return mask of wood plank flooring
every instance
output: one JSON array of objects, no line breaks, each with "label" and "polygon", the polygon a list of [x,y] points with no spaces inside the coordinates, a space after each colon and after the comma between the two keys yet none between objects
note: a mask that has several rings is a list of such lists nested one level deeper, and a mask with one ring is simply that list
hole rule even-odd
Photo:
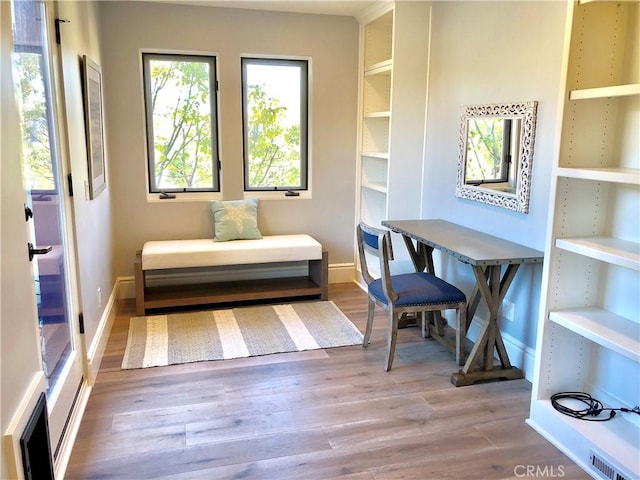
[{"label": "wood plank flooring", "polygon": [[[450,374],[457,369],[452,353],[433,339],[423,339],[417,327],[400,330],[393,369],[388,373],[383,370],[386,336],[386,314],[378,309],[371,344],[367,349],[357,346],[133,370],[120,370],[127,337],[128,319],[136,314],[133,300],[121,302],[104,358],[78,434],[67,471],[66,479],[256,479],[260,480],[313,479],[373,480],[392,479],[513,479],[530,476],[585,480],[588,476],[525,423],[528,413],[531,385],[525,380],[492,383],[456,388],[449,381]],[[363,332],[366,321],[367,296],[354,284],[331,284],[330,297]]]}]

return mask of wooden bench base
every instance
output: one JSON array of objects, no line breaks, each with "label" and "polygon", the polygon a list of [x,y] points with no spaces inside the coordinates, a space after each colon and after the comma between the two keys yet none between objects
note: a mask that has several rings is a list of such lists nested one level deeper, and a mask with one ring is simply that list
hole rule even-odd
[{"label": "wooden bench base", "polygon": [[134,263],[134,270],[136,297],[136,314],[143,317],[148,309],[204,305],[246,301],[274,300],[288,298],[311,297],[318,297],[322,300],[328,300],[328,251],[323,251],[321,260],[309,260],[309,277],[288,277],[186,285],[147,287],[146,282],[146,272],[142,268],[142,252],[138,250]]}]

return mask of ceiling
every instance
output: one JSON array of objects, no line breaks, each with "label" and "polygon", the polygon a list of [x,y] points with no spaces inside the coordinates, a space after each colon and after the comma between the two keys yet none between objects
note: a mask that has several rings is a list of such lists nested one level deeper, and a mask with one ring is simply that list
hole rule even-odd
[{"label": "ceiling", "polygon": [[377,0],[351,0],[347,1],[343,0],[153,0],[159,2],[230,8],[236,8],[301,13],[335,15],[348,16],[356,16]]}]

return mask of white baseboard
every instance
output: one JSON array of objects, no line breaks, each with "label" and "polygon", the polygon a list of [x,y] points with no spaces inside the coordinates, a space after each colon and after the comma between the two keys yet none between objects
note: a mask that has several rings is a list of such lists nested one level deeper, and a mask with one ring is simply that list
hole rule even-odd
[{"label": "white baseboard", "polygon": [[328,270],[328,283],[350,283],[354,281],[356,273],[354,263],[345,263],[341,264],[335,264],[329,265]]},{"label": "white baseboard", "polygon": [[94,384],[104,353],[113,323],[115,318],[120,287],[118,278],[116,281],[106,304],[97,329],[93,339],[87,350],[87,367],[86,371],[87,379],[90,385]]},{"label": "white baseboard", "polygon": [[119,300],[126,299],[135,299],[135,282],[133,276],[127,276],[125,277],[118,277],[117,282],[119,288],[117,294]]},{"label": "white baseboard", "polygon": [[55,478],[64,478],[68,464],[77,435],[92,389],[92,384],[84,380],[81,386],[73,411],[71,414],[65,435],[61,444],[55,466]]}]

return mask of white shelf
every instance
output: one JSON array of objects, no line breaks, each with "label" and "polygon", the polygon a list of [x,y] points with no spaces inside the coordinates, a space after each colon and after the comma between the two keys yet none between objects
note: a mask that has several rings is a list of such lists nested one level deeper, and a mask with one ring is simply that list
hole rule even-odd
[{"label": "white shelf", "polygon": [[549,312],[549,319],[554,322],[594,342],[634,361],[640,364],[640,324],[602,309],[594,307],[586,307],[558,310]]},{"label": "white shelf", "polygon": [[636,169],[612,168],[574,168],[560,167],[557,172],[558,176],[564,177],[606,182],[637,185],[640,185],[640,170]]},{"label": "white shelf", "polygon": [[591,258],[635,270],[640,270],[640,244],[611,237],[597,236],[591,237],[569,238],[560,238],[555,240],[556,247],[565,250],[572,252]]},{"label": "white shelf", "polygon": [[362,152],[360,153],[361,157],[367,157],[384,159],[388,159],[389,157],[389,153],[387,152],[375,152],[365,151],[367,152]]},{"label": "white shelf", "polygon": [[384,61],[374,64],[364,69],[364,76],[381,75],[390,75],[392,70],[393,63],[391,59],[389,59]]},{"label": "white shelf", "polygon": [[640,84],[629,84],[625,85],[620,85],[594,88],[586,89],[574,90],[569,93],[569,100],[581,100],[616,97],[622,96],[639,95],[640,93]]},{"label": "white shelf", "polygon": [[382,183],[368,182],[362,184],[362,188],[365,188],[370,190],[373,191],[385,194],[387,193],[387,189],[386,185]]},{"label": "white shelf", "polygon": [[364,118],[390,118],[392,112],[388,111],[380,111],[378,112],[371,112],[364,114]]},{"label": "white shelf", "polygon": [[623,416],[628,414],[618,413],[612,420],[603,422],[586,421],[572,418],[555,410],[548,399],[531,401],[532,417],[528,420],[529,424],[543,435],[586,471],[594,475],[600,472],[592,467],[590,457],[594,452],[610,463],[614,463],[613,467],[625,478],[629,479],[638,478],[640,468],[638,460],[640,456],[640,429]]}]

